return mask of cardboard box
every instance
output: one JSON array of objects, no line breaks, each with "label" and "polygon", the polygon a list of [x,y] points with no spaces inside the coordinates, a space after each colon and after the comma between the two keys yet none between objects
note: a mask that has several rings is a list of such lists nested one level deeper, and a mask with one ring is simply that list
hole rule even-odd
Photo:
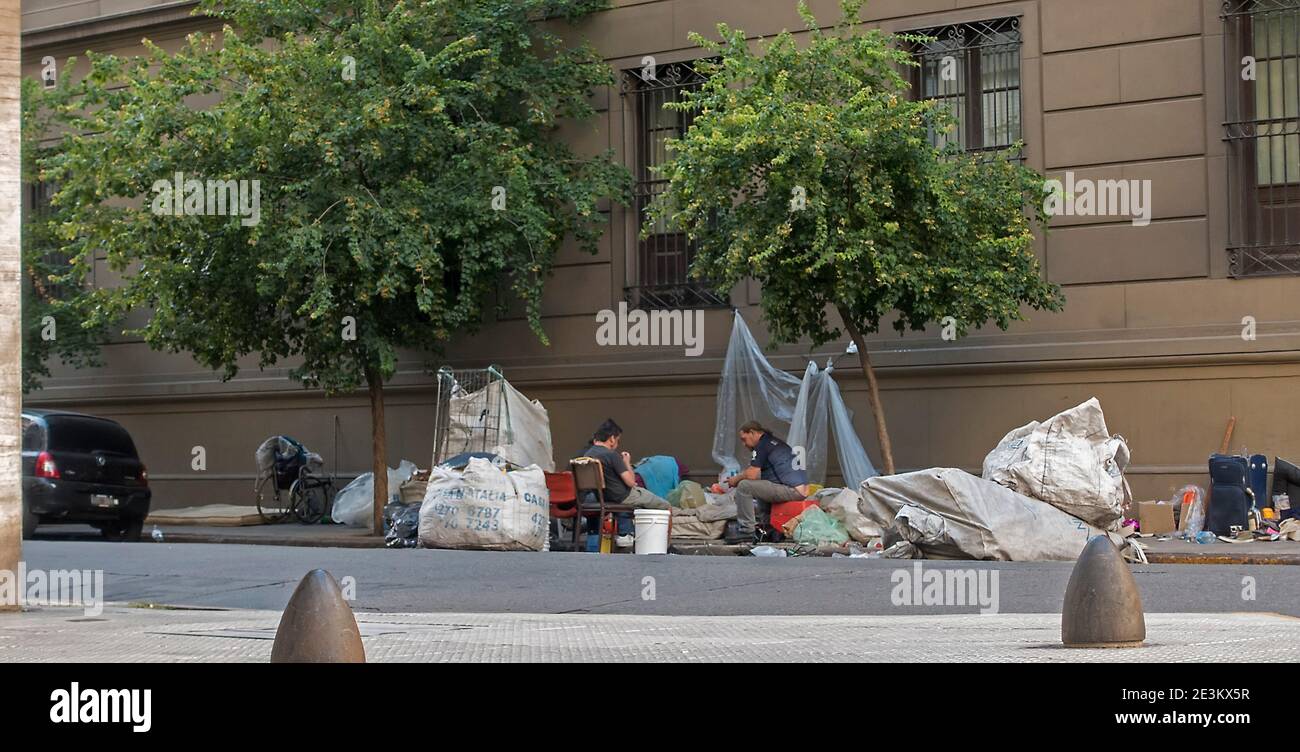
[{"label": "cardboard box", "polygon": [[1140,532],[1145,535],[1173,533],[1176,529],[1173,508],[1168,502],[1160,501],[1143,501],[1138,503],[1137,516]]}]

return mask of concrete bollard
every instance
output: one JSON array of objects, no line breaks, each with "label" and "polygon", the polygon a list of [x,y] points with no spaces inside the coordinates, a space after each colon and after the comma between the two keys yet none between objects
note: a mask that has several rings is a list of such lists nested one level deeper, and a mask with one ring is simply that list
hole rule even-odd
[{"label": "concrete bollard", "polygon": [[1078,559],[1068,582],[1062,610],[1062,641],[1065,646],[1077,648],[1140,647],[1145,639],[1145,620],[1139,592],[1128,566],[1108,536],[1098,535],[1089,541]]},{"label": "concrete bollard", "polygon": [[271,663],[365,663],[365,653],[356,620],[336,580],[324,569],[314,569],[300,581],[283,612],[272,648]]}]

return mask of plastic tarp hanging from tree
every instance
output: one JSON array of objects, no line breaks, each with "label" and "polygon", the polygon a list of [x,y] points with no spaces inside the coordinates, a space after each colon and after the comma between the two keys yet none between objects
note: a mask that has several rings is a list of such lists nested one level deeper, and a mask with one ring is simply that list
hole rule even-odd
[{"label": "plastic tarp hanging from tree", "polygon": [[803,456],[809,478],[815,482],[824,479],[829,453],[828,433],[833,432],[841,471],[847,487],[855,487],[867,478],[878,475],[853,427],[852,415],[831,375],[833,368],[822,370],[810,361],[802,380],[772,366],[760,349],[740,314],[736,313],[718,390],[713,459],[727,471],[737,471],[748,465],[750,451],[739,442],[738,429],[744,423],[753,419],[783,438]]},{"label": "plastic tarp hanging from tree", "polygon": [[728,471],[738,471],[747,466],[750,452],[738,439],[739,426],[752,419],[774,431],[787,436],[801,384],[799,379],[772,366],[763,355],[738,312],[735,317],[717,395],[717,412],[712,456],[715,461]]}]

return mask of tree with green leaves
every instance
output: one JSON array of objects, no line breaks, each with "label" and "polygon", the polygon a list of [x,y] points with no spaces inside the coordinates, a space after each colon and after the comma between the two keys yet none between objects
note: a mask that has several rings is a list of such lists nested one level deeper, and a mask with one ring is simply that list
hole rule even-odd
[{"label": "tree with green leaves", "polygon": [[57,213],[46,201],[49,191],[38,170],[39,160],[50,157],[51,151],[41,143],[42,135],[47,132],[55,92],[49,92],[35,80],[23,78],[21,92],[22,121],[21,164],[23,184],[31,188],[25,201],[22,241],[22,386],[24,394],[40,389],[44,378],[50,377],[49,363],[54,357],[75,369],[100,365],[99,354],[107,330],[103,324],[90,324],[87,307],[91,302],[88,273],[93,258],[81,263],[64,253],[57,235],[59,220]]},{"label": "tree with green leaves", "polygon": [[[841,337],[841,326],[856,345],[866,380],[886,474],[894,472],[893,454],[875,375],[863,334],[876,332],[887,319],[898,332],[924,329],[929,322],[947,322],[958,337],[991,321],[1003,329],[1023,317],[1022,308],[1060,310],[1060,289],[1041,278],[1034,248],[1033,221],[1042,222],[1043,178],[1014,159],[979,156],[933,145],[931,135],[954,127],[952,116],[933,102],[913,99],[900,72],[916,64],[904,46],[922,39],[860,28],[861,0],[842,0],[843,19],[830,32],[822,30],[804,3],[798,5],[809,39],[799,44],[789,31],[751,45],[743,31],[719,24],[719,42],[691,35],[714,58],[700,67],[708,80],[674,107],[693,113],[693,125],[672,147],[673,158],[661,170],[668,187],[650,216],[679,226],[698,245],[691,274],[724,290],[751,276],[762,285],[761,307],[776,343],[807,338],[816,346]],[[829,311],[837,313],[840,324],[831,324]]]},{"label": "tree with green leaves", "polygon": [[475,330],[493,299],[521,301],[535,334],[545,342],[540,320],[540,298],[555,252],[567,235],[592,252],[602,229],[599,199],[626,200],[630,176],[608,155],[580,158],[555,136],[559,124],[592,116],[592,90],[613,83],[612,73],[591,45],[567,43],[555,28],[604,7],[606,0],[225,0],[203,0],[198,10],[225,22],[220,35],[194,33],[172,54],[146,41],[147,53],[135,59],[90,54],[90,73],[75,84],[55,114],[66,136],[41,168],[59,187],[52,200],[61,215],[60,239],[74,259],[88,259],[98,250],[123,277],[120,286],[97,291],[91,319],[106,321],[136,310],[150,313],[137,332],[154,349],[192,353],[198,362],[232,379],[246,357],[263,367],[290,360],[293,378],[332,394],[367,387],[371,403],[376,531],[387,495],[383,387],[397,369],[399,348],[432,353],[455,335]]}]

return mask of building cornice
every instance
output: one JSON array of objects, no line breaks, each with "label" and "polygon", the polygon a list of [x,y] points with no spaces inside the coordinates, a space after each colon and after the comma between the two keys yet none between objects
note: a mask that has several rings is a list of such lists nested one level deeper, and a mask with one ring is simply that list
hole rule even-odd
[{"label": "building cornice", "polygon": [[23,52],[136,33],[150,29],[165,26],[175,27],[179,24],[187,21],[198,27],[211,20],[193,16],[193,11],[198,5],[197,0],[180,0],[170,3],[117,13],[90,17],[73,21],[24,30],[21,35],[21,45]]}]

